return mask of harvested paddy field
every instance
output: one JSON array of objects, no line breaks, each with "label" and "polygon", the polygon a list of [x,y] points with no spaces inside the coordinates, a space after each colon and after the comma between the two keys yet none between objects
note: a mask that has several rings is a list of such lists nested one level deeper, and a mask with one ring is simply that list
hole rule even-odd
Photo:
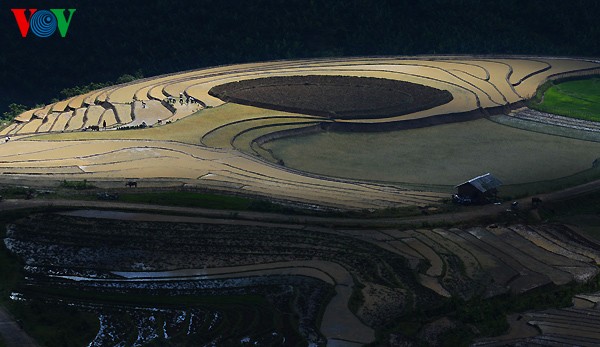
[{"label": "harvested paddy field", "polygon": [[[491,172],[509,185],[557,179],[586,171],[598,156],[595,143],[546,136],[507,128],[481,120],[468,122],[495,114],[507,113],[535,94],[539,84],[558,78],[584,76],[598,73],[600,66],[596,61],[552,58],[493,57],[477,58],[440,56],[436,57],[409,57],[323,59],[267,62],[216,67],[147,78],[90,92],[25,112],[0,132],[0,136],[11,136],[11,142],[0,145],[0,168],[5,177],[42,177],[50,182],[68,179],[171,179],[204,189],[223,188],[232,192],[344,208],[378,208],[435,203],[445,197],[449,187],[486,172]],[[225,102],[232,99],[262,107],[243,106]],[[302,137],[298,136],[324,130],[331,133]],[[105,122],[107,127],[93,131]],[[361,134],[365,131],[381,133]]]},{"label": "harvested paddy field", "polygon": [[594,161],[600,157],[600,143],[538,133],[514,128],[495,123],[486,119],[481,119],[468,122],[442,125],[427,128],[378,133],[347,133],[323,132],[304,136],[283,138],[262,145],[278,159],[283,160],[288,167],[318,174],[352,179],[437,185],[455,185],[486,172],[492,172],[506,184],[515,184],[556,179],[591,169]]}]

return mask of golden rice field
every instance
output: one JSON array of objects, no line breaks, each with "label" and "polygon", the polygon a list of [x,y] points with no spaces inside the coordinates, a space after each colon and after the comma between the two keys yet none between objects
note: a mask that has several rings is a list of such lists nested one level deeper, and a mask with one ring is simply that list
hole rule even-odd
[{"label": "golden rice field", "polygon": [[[600,63],[576,59],[488,57],[391,57],[387,58],[357,58],[280,61],[215,67],[147,78],[78,96],[23,113],[0,132],[0,136],[11,136],[11,141],[0,145],[0,170],[5,177],[43,176],[49,180],[74,179],[166,179],[206,188],[218,188],[245,194],[349,208],[373,208],[434,203],[447,196],[426,185],[453,185],[490,170],[509,183],[519,183],[564,177],[589,168],[600,152],[597,143],[555,137],[508,128],[485,120],[439,125],[485,117],[491,113],[507,113],[535,94],[537,87],[549,79],[566,76],[594,74],[600,72]],[[308,76],[368,77],[409,82],[449,92],[452,96],[449,102],[407,114],[348,119],[314,116],[227,103],[209,94],[211,88],[232,82],[272,77]],[[353,133],[333,133],[268,142],[272,133],[282,130],[290,131],[307,128],[351,129]],[[389,130],[396,127],[421,128],[363,135],[361,129]],[[138,126],[143,123],[152,127],[138,130],[115,130],[123,126]],[[91,126],[102,126],[104,120],[108,126],[99,132],[81,131]],[[276,164],[267,149],[285,161],[285,166]],[[282,141],[290,141],[284,147],[276,148]],[[369,97],[366,93],[363,104],[369,105]],[[298,160],[297,151],[307,156]]]}]

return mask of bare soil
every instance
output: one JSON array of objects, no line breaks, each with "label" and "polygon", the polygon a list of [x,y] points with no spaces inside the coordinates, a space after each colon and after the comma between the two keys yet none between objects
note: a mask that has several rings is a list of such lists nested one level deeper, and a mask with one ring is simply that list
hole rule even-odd
[{"label": "bare soil", "polygon": [[271,77],[240,81],[223,84],[210,89],[209,94],[225,101],[247,105],[290,112],[322,116],[334,119],[382,118],[403,115],[432,108],[450,102],[453,98],[450,92],[423,85],[402,81],[379,78],[343,76],[324,76],[311,75],[305,76]]}]

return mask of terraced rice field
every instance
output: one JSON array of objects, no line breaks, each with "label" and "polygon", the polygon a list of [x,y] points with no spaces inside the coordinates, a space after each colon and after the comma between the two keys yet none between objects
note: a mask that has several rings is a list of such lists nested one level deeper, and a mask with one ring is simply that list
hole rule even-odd
[{"label": "terraced rice field", "polygon": [[[597,346],[600,335],[600,304],[600,293],[576,295],[573,299],[573,307],[540,311],[526,312],[518,315],[519,319],[510,319],[511,327],[509,334],[493,338],[484,339],[475,343],[474,346],[484,346],[489,347],[493,346],[520,345],[551,346]],[[523,334],[525,323],[529,329],[527,333]]]},{"label": "terraced rice field", "polygon": [[522,130],[499,124],[486,119],[479,119],[462,123],[446,124],[433,127],[381,133],[344,133],[328,132],[288,138],[268,142],[261,146],[270,151],[275,158],[283,159],[288,167],[317,174],[363,180],[447,185],[453,186],[486,172],[491,172],[506,184],[524,183],[555,179],[591,169],[594,161],[600,157],[600,143]]},{"label": "terraced rice field", "polygon": [[[316,342],[322,334],[331,346],[346,341],[356,344],[370,343],[375,339],[374,330],[386,326],[410,310],[432,306],[451,296],[467,299],[480,296],[487,298],[507,293],[519,294],[551,284],[585,283],[599,273],[600,251],[597,245],[576,237],[569,229],[561,225],[545,224],[534,227],[516,224],[503,227],[399,230],[395,229],[371,230],[272,223],[259,221],[90,210],[81,210],[54,214],[34,214],[11,225],[4,243],[9,250],[24,261],[28,279],[21,295],[56,300],[49,288],[72,289],[76,288],[111,295],[122,290],[134,290],[138,293],[172,293],[176,296],[208,293],[217,296],[234,291],[251,295],[258,288],[271,286],[271,293],[293,287],[299,298],[289,303],[300,321],[300,334],[309,341]],[[528,324],[539,326],[544,336],[578,339],[599,339],[596,323],[584,324],[585,317],[600,316],[593,311],[600,301],[599,296],[583,295],[576,298],[582,308],[526,313]],[[348,305],[356,291],[362,291],[364,298],[353,311]],[[574,333],[568,334],[570,316],[578,323]],[[323,295],[327,287],[333,295],[331,301]],[[233,322],[227,334],[235,334],[236,326]],[[120,327],[118,336],[131,327]]]},{"label": "terraced rice field", "polygon": [[[536,148],[555,140],[520,132],[474,123],[463,123],[455,129],[439,124],[471,120],[492,114],[506,112],[534,94],[538,86],[547,80],[568,75],[585,75],[599,73],[600,65],[594,61],[546,58],[399,57],[395,58],[362,58],[280,61],[217,67],[148,78],[88,93],[26,112],[16,118],[16,124],[5,128],[0,135],[17,136],[12,143],[0,146],[1,166],[5,174],[18,171],[20,175],[39,173],[41,168],[52,168],[45,177],[49,179],[157,178],[177,180],[202,187],[220,186],[238,192],[350,208],[370,208],[433,203],[446,195],[431,184],[454,185],[483,172],[491,171],[508,183],[519,183],[563,177],[588,168],[597,155],[595,143],[561,143],[562,147],[540,152],[533,170],[529,170]],[[300,79],[308,75],[323,79],[338,79],[364,77],[414,83],[437,89],[452,96],[449,102],[404,113],[383,113],[378,117],[337,117],[334,112],[325,117],[242,106],[229,103],[209,94],[210,90],[228,83],[241,81],[253,84],[274,77],[283,81]],[[279,144],[268,142],[281,137],[325,129],[354,132],[335,136],[358,136],[352,142],[358,145],[364,139],[355,132],[407,129],[397,133],[399,139],[420,137],[416,128],[429,126],[427,133],[450,129],[459,137],[467,136],[465,152],[456,150],[460,143],[435,145],[429,149],[421,142],[420,151],[406,152],[410,143],[399,141],[388,147],[377,143],[368,150],[370,161],[354,153],[336,154],[338,164],[322,154],[322,148],[306,147],[311,160],[327,171],[317,171],[295,159],[293,155],[269,146]],[[379,100],[374,88],[370,93],[360,93],[358,104],[376,108],[375,101]],[[88,159],[126,152],[123,160],[99,165]],[[79,132],[90,125],[100,125],[107,122],[107,131],[92,134]],[[120,126],[135,126],[143,123],[154,128],[134,131],[115,131]],[[474,165],[474,154],[496,159]],[[60,157],[45,155],[69,147]],[[395,164],[385,170],[376,167],[390,161]],[[468,135],[482,139],[484,143],[469,142]],[[462,160],[466,165],[447,170],[456,162]],[[293,91],[276,96],[298,98]],[[542,173],[538,168],[548,164],[553,166]],[[362,162],[362,168],[349,158],[355,157]],[[447,140],[453,134],[445,132],[440,139]],[[432,159],[419,164],[416,157]],[[567,147],[576,148],[577,154],[568,152]],[[414,184],[421,185],[423,191],[415,191]],[[48,136],[31,137],[45,133],[56,133]],[[387,181],[382,184],[363,181]],[[407,170],[395,170],[399,165]],[[337,172],[328,169],[337,166]]]}]

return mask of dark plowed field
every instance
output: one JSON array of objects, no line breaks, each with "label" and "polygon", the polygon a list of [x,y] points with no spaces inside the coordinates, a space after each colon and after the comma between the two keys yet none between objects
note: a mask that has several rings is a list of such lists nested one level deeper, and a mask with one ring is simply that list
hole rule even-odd
[{"label": "dark plowed field", "polygon": [[407,114],[427,109],[447,103],[452,100],[452,95],[447,91],[408,82],[377,78],[340,76],[324,76],[312,75],[305,76],[271,77],[227,83],[212,88],[208,93],[225,101],[264,108],[290,112],[314,115],[337,119],[385,118]]}]

